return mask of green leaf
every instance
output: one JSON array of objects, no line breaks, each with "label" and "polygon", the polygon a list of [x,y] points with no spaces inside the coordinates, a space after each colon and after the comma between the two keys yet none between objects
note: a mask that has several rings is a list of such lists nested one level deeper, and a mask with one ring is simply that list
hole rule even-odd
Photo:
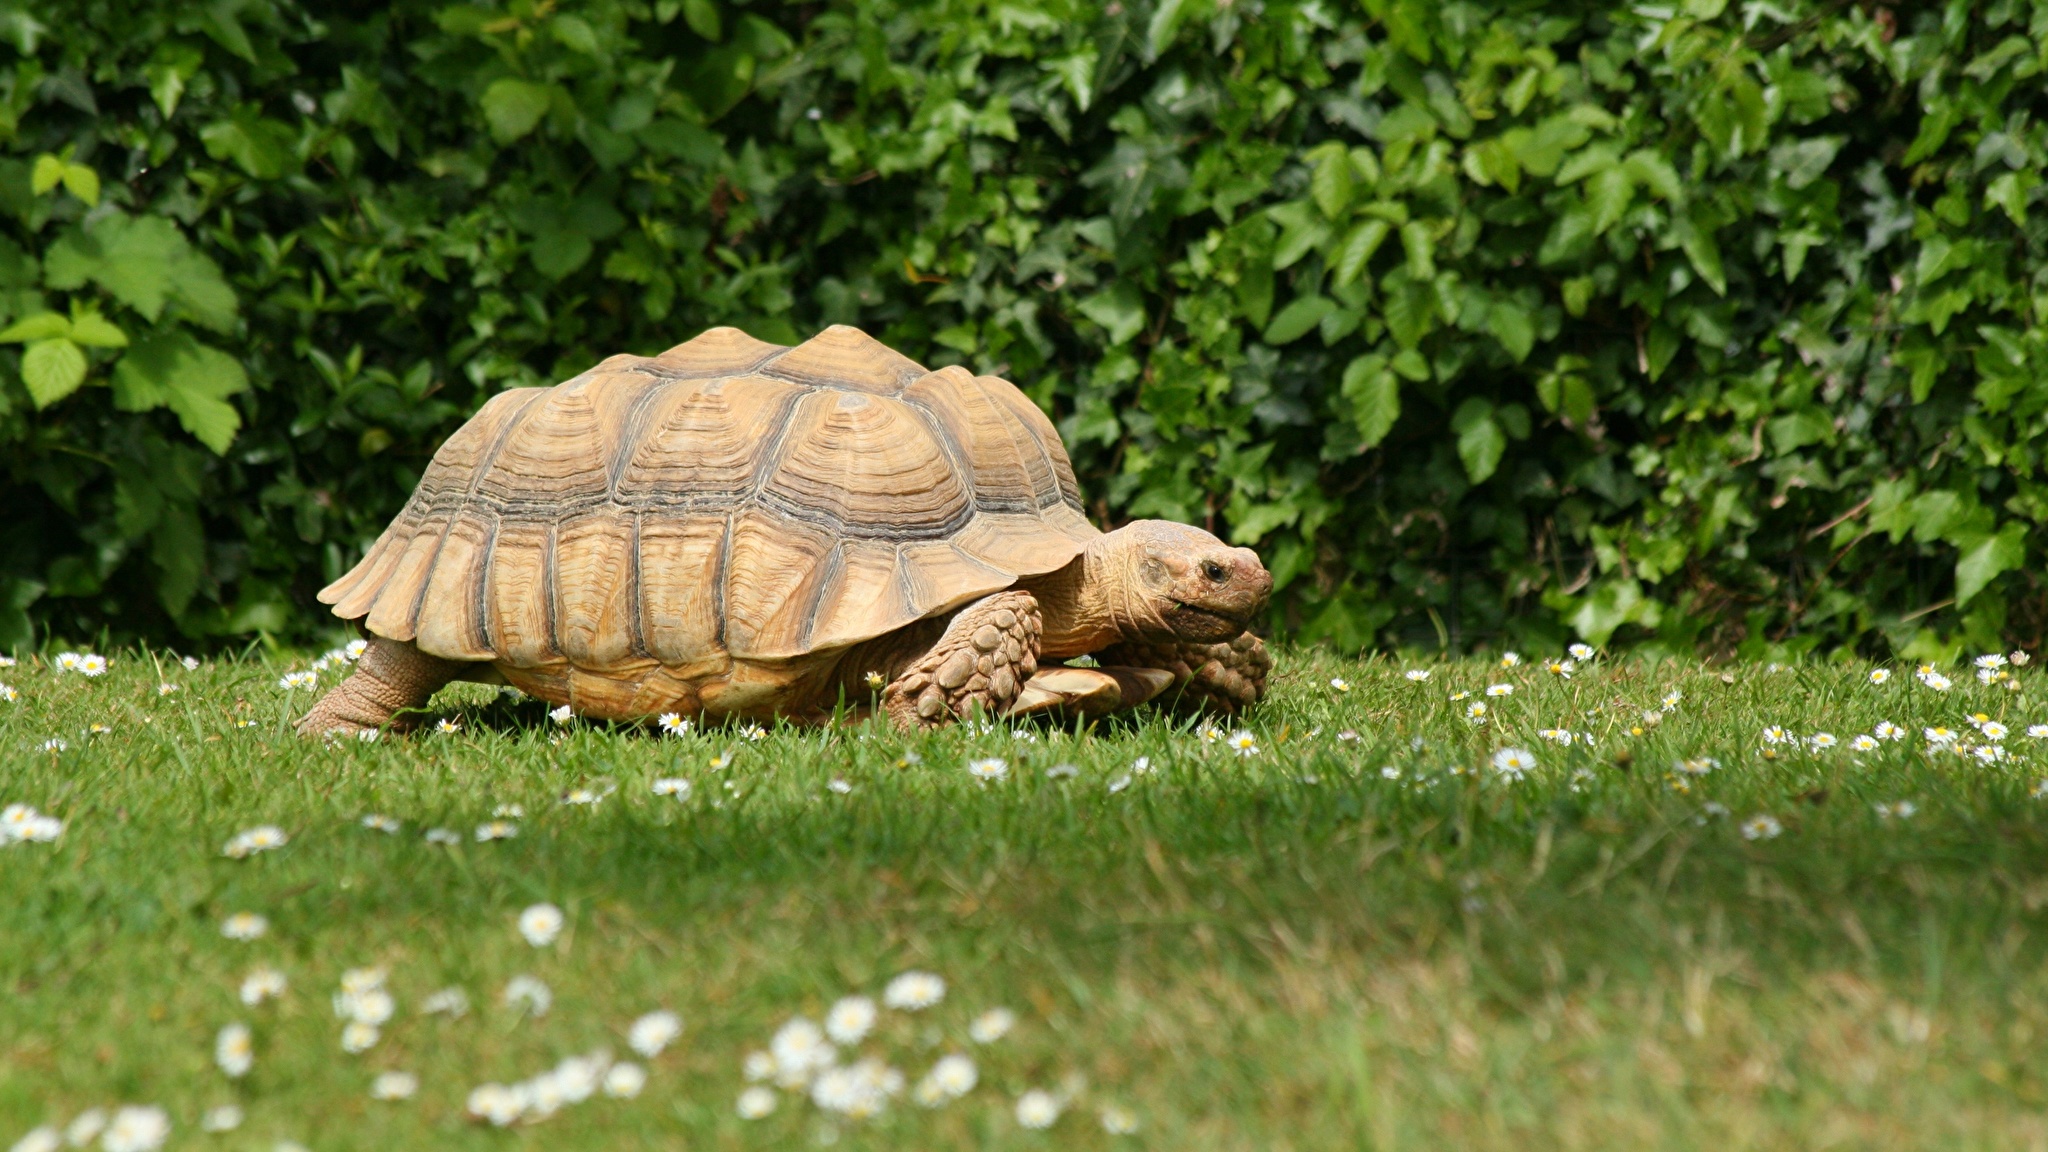
[{"label": "green leaf", "polygon": [[1401,409],[1398,377],[1388,368],[1384,357],[1369,354],[1357,357],[1348,365],[1342,377],[1341,392],[1351,406],[1353,422],[1359,433],[1361,451],[1378,445],[1388,434],[1400,415]]},{"label": "green leaf", "polygon": [[0,332],[0,343],[24,343],[54,338],[69,337],[72,329],[71,321],[61,314],[52,312],[42,312],[24,318]]},{"label": "green leaf", "polygon": [[296,152],[297,134],[286,125],[262,116],[259,105],[245,104],[236,108],[231,116],[208,125],[199,133],[209,157],[231,161],[251,177],[261,180],[275,180],[296,171],[299,166]]},{"label": "green leaf", "polygon": [[240,415],[226,398],[248,389],[247,377],[239,362],[223,352],[203,344],[180,330],[140,340],[116,365],[114,379],[116,406],[125,411],[144,411],[157,407],[170,407],[186,430],[218,454],[224,454],[241,424]]},{"label": "green leaf", "polygon": [[1656,152],[1646,149],[1638,149],[1628,155],[1622,166],[1637,186],[1646,188],[1659,198],[1669,202],[1683,201],[1685,195],[1683,185],[1675,169],[1668,159]]},{"label": "green leaf", "polygon": [[1390,232],[1391,225],[1384,219],[1370,218],[1360,222],[1345,239],[1340,247],[1334,269],[1333,285],[1339,289],[1356,281],[1378,248]]},{"label": "green leaf", "polygon": [[1429,228],[1423,221],[1408,221],[1400,226],[1399,233],[1406,257],[1409,278],[1419,281],[1433,280],[1436,273],[1434,258],[1434,239]]},{"label": "green leaf", "polygon": [[1584,316],[1596,286],[1594,279],[1590,275],[1566,279],[1560,283],[1560,294],[1566,311],[1575,318]]},{"label": "green leaf", "polygon": [[1311,195],[1325,216],[1332,220],[1338,220],[1349,205],[1354,191],[1354,169],[1347,151],[1342,144],[1333,142],[1317,149],[1311,154],[1314,159],[1315,167],[1311,182]]},{"label": "green leaf", "polygon": [[2007,172],[1993,179],[1986,188],[1984,202],[1987,207],[1994,206],[2002,208],[2015,224],[2025,225],[2028,201],[2032,192],[2041,182],[2040,174],[2031,170]]},{"label": "green leaf", "polygon": [[1718,295],[1726,296],[1727,288],[1720,250],[1710,227],[1705,227],[1692,217],[1680,216],[1673,222],[1680,224],[1681,245],[1694,269]]},{"label": "green leaf", "polygon": [[1462,403],[1452,416],[1452,428],[1457,437],[1457,451],[1472,484],[1479,485],[1495,473],[1507,443],[1507,437],[1496,419],[1493,403],[1482,398],[1472,397]]},{"label": "green leaf", "polygon": [[1107,330],[1112,346],[1126,343],[1142,330],[1146,319],[1142,298],[1136,286],[1120,279],[1108,288],[1080,300],[1077,305],[1082,314]]},{"label": "green leaf", "polygon": [[589,23],[578,16],[568,13],[556,14],[550,21],[549,25],[555,39],[569,49],[583,55],[594,56],[599,55],[599,46],[596,33]]},{"label": "green leaf", "polygon": [[1534,319],[1528,311],[1510,299],[1496,299],[1487,312],[1486,324],[1488,331],[1494,335],[1517,363],[1524,361],[1532,350],[1535,337]]},{"label": "green leaf", "polygon": [[34,163],[31,176],[31,189],[34,195],[41,196],[56,188],[63,179],[66,163],[56,155],[45,153],[37,157]]},{"label": "green leaf", "polygon": [[1146,60],[1150,62],[1158,59],[1171,44],[1185,15],[1186,0],[1160,0],[1153,11],[1146,33]]},{"label": "green leaf", "polygon": [[489,85],[482,97],[481,105],[494,138],[501,144],[509,144],[531,133],[549,109],[552,99],[549,89],[545,86],[511,78],[502,78]]},{"label": "green leaf", "polygon": [[[110,348],[125,347],[130,343],[123,331],[96,312],[84,311],[76,314],[70,321],[70,339],[83,346]],[[0,341],[4,341],[6,335],[0,332]]]},{"label": "green leaf", "polygon": [[719,10],[714,0],[682,0],[682,12],[686,25],[699,36],[714,43],[719,42],[723,35]]},{"label": "green leaf", "polygon": [[1845,142],[1847,137],[1825,136],[1787,142],[1774,146],[1769,153],[1769,168],[1775,174],[1781,176],[1792,189],[1803,189],[1823,175]]},{"label": "green leaf", "polygon": [[1633,183],[1627,169],[1617,166],[1601,171],[1589,180],[1586,187],[1587,204],[1592,216],[1593,232],[1603,234],[1619,222],[1632,199]]},{"label": "green leaf", "polygon": [[1298,298],[1290,303],[1275,316],[1264,332],[1263,338],[1267,344],[1282,345],[1295,341],[1320,324],[1323,319],[1337,309],[1336,303],[1325,296],[1311,294]]},{"label": "green leaf", "polygon": [[191,246],[173,222],[160,216],[132,218],[116,213],[98,219],[90,228],[66,233],[52,246],[45,260],[45,280],[48,288],[74,290],[90,280],[153,322],[158,319],[167,304],[174,302],[193,320],[218,332],[234,325],[238,303],[216,264]]},{"label": "green leaf", "polygon": [[85,165],[73,163],[65,166],[62,177],[64,187],[73,195],[89,205],[97,205],[100,197],[100,180],[96,171]]},{"label": "green leaf", "polygon": [[27,346],[21,361],[22,379],[38,409],[46,408],[75,391],[84,381],[87,371],[87,361],[84,351],[77,345],[62,336],[37,341]]},{"label": "green leaf", "polygon": [[1998,532],[1964,551],[1957,563],[1955,573],[1956,586],[1955,601],[1958,608],[1968,603],[2001,573],[2022,567],[2026,559],[2026,526],[2019,522],[2011,522]]}]

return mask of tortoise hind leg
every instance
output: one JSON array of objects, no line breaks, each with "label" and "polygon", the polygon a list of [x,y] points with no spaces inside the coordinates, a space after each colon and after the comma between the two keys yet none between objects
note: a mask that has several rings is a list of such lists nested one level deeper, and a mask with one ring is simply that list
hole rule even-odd
[{"label": "tortoise hind leg", "polygon": [[348,678],[324,695],[295,727],[302,736],[324,735],[331,732],[352,733],[396,726],[394,716],[402,710],[424,706],[436,691],[472,668],[467,663],[442,659],[420,651],[414,644],[373,637]]},{"label": "tortoise hind leg", "polygon": [[908,729],[935,727],[967,716],[976,705],[990,718],[1005,713],[1034,672],[1043,627],[1036,599],[1029,593],[1009,590],[974,602],[956,614],[936,644],[909,664],[882,692],[882,705],[897,726]]}]

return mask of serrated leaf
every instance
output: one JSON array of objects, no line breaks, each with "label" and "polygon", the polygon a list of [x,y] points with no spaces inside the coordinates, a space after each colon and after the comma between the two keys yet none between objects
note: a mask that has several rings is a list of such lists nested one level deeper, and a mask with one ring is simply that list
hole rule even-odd
[{"label": "serrated leaf", "polygon": [[294,172],[300,166],[295,149],[297,134],[287,125],[263,116],[259,106],[246,104],[237,107],[231,115],[208,125],[199,133],[208,155],[216,159],[231,161],[250,177],[260,180],[274,180]]},{"label": "serrated leaf", "polygon": [[96,312],[87,311],[76,314],[70,321],[70,340],[84,346],[109,348],[126,347],[129,343],[128,337],[121,329]]},{"label": "serrated leaf", "polygon": [[2002,573],[2020,568],[2026,560],[2026,526],[2015,521],[2006,525],[2002,530],[1965,550],[1956,565],[1955,574],[1956,586],[1955,601],[1958,608],[1969,602]]},{"label": "serrated leaf", "polygon": [[31,175],[31,188],[34,195],[41,196],[56,188],[63,178],[65,166],[65,162],[54,155],[46,153],[37,157],[34,163]]},{"label": "serrated leaf", "polygon": [[68,339],[57,337],[38,341],[29,345],[23,354],[21,368],[23,381],[38,409],[46,408],[74,392],[84,381],[87,371],[87,359],[82,349]]},{"label": "serrated leaf", "polygon": [[1517,363],[1524,361],[1532,350],[1535,337],[1534,318],[1518,304],[1508,298],[1493,301],[1487,313],[1486,324],[1488,331],[1496,337]]},{"label": "serrated leaf", "polygon": [[1311,195],[1325,216],[1332,220],[1338,220],[1349,205],[1354,191],[1354,170],[1348,154],[1340,143],[1320,148],[1311,182]]},{"label": "serrated leaf", "polygon": [[43,312],[23,318],[0,332],[0,343],[22,343],[70,336],[72,322],[60,313]]},{"label": "serrated leaf", "polygon": [[509,144],[531,133],[549,109],[552,96],[546,86],[510,78],[502,78],[489,85],[482,97],[481,106],[494,138],[501,144]]},{"label": "serrated leaf", "polygon": [[1399,233],[1406,258],[1407,270],[1411,279],[1419,281],[1433,280],[1435,276],[1434,250],[1436,244],[1429,228],[1423,221],[1416,220],[1400,225]]},{"label": "serrated leaf", "polygon": [[217,264],[191,246],[173,222],[161,216],[131,218],[117,213],[97,220],[89,229],[69,231],[51,246],[44,263],[47,287],[70,291],[91,280],[151,321],[157,320],[168,303],[176,302],[194,321],[218,331],[234,325],[238,305]]},{"label": "serrated leaf", "polygon": [[1657,197],[1670,202],[1684,200],[1684,188],[1676,170],[1665,156],[1647,149],[1640,149],[1630,153],[1622,165],[1636,185],[1647,189]]},{"label": "serrated leaf", "polygon": [[179,330],[142,339],[115,365],[114,378],[116,406],[125,411],[143,411],[160,406],[171,408],[187,431],[218,454],[224,453],[241,425],[240,415],[227,398],[247,389],[247,376],[238,361]]},{"label": "serrated leaf", "polygon": [[1350,232],[1339,249],[1334,269],[1333,286],[1342,288],[1356,281],[1378,248],[1390,232],[1390,224],[1385,220],[1374,218],[1362,221]]},{"label": "serrated leaf", "polygon": [[1353,422],[1360,436],[1360,451],[1376,446],[1384,439],[1398,419],[1401,409],[1398,379],[1380,355],[1364,355],[1351,360],[1342,377],[1341,393],[1350,402]]},{"label": "serrated leaf", "polygon": [[1616,225],[1626,211],[1633,197],[1633,183],[1626,168],[1616,166],[1599,172],[1586,183],[1586,197],[1595,234],[1603,234]]},{"label": "serrated leaf", "polygon": [[1267,344],[1284,345],[1298,339],[1317,326],[1338,307],[1335,302],[1326,297],[1311,294],[1292,301],[1275,316],[1264,332],[1263,338]]},{"label": "serrated leaf", "polygon": [[1453,415],[1452,427],[1457,437],[1457,450],[1471,483],[1475,485],[1482,483],[1494,474],[1507,444],[1505,433],[1495,418],[1494,405],[1483,398],[1473,397],[1463,402]]},{"label": "serrated leaf", "polygon": [[1682,247],[1695,270],[1717,295],[1726,296],[1727,288],[1720,250],[1712,230],[1693,221],[1691,227],[1683,230]]}]

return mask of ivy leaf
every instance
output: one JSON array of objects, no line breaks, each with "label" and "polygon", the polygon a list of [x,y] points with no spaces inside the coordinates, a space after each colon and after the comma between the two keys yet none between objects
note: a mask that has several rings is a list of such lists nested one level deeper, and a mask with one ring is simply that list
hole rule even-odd
[{"label": "ivy leaf", "polygon": [[296,149],[297,134],[285,124],[263,117],[259,105],[242,104],[228,117],[206,126],[199,132],[208,155],[216,159],[229,160],[251,177],[261,180],[275,180],[296,171],[299,166]]},{"label": "ivy leaf", "polygon": [[46,408],[74,392],[83,382],[87,372],[87,361],[84,351],[76,344],[64,337],[54,337],[30,343],[22,356],[21,368],[23,381],[38,409]]},{"label": "ivy leaf", "polygon": [[2012,521],[1996,534],[1988,537],[1965,551],[1957,563],[1955,573],[1956,585],[1955,600],[1958,607],[1968,603],[2003,572],[2018,569],[2026,562],[2026,525]]},{"label": "ivy leaf", "polygon": [[1134,337],[1142,330],[1145,320],[1144,302],[1136,287],[1128,282],[1119,280],[1106,289],[1081,300],[1077,306],[1083,315],[1101,325],[1107,331],[1111,345],[1121,345]]},{"label": "ivy leaf", "polygon": [[493,82],[484,92],[481,103],[483,111],[494,138],[501,144],[509,144],[531,133],[551,106],[551,94],[546,86],[510,78],[502,78]]},{"label": "ivy leaf", "polygon": [[1705,227],[1693,216],[1680,214],[1674,218],[1683,250],[1697,273],[1719,295],[1726,296],[1727,288],[1721,253],[1710,227]]},{"label": "ivy leaf", "polygon": [[168,406],[178,417],[183,428],[218,454],[224,454],[241,424],[240,415],[226,398],[247,389],[249,383],[242,367],[232,356],[199,342],[184,332],[175,330],[139,341],[119,362],[114,370],[115,405],[123,411],[142,411]]},{"label": "ivy leaf", "polygon": [[1353,422],[1359,433],[1361,451],[1378,445],[1390,431],[1400,415],[1399,379],[1389,368],[1384,357],[1370,354],[1357,357],[1345,369],[1340,392],[1351,405]]}]

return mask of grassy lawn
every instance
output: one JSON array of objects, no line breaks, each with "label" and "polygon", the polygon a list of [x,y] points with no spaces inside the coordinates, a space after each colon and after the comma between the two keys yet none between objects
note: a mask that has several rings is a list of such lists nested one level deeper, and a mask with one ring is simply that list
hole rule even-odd
[{"label": "grassy lawn", "polygon": [[[2048,802],[2032,795],[2048,768],[2043,672],[2016,669],[2017,692],[1952,669],[1950,691],[1844,664],[1771,669],[1596,660],[1567,678],[1527,665],[1407,664],[1283,653],[1275,694],[1243,723],[1255,753],[1156,713],[1082,733],[1043,726],[904,737],[882,726],[668,735],[551,722],[538,702],[462,685],[435,701],[460,731],[324,745],[296,740],[288,724],[319,690],[278,686],[302,661],[215,662],[188,670],[167,657],[121,651],[97,678],[28,659],[0,671],[0,800],[57,816],[62,834],[0,850],[0,1147],[91,1108],[161,1107],[175,1148],[852,1148],[1985,1148],[2048,1148]],[[906,970],[941,976],[944,999],[917,1012],[888,1007],[839,1062],[874,1057],[905,1076],[903,1093],[866,1119],[826,1111],[803,1090],[770,1090],[771,1114],[742,1119],[748,1060],[797,1015],[821,1022],[842,996],[874,997]],[[600,1049],[647,1072],[636,1097],[591,1096],[501,1130],[465,1115],[479,1085],[517,1084]],[[348,970],[374,967],[393,1008],[366,1051],[347,1053],[334,999]],[[935,1108],[912,1099],[928,1069],[952,1052],[973,1059],[976,1085]],[[659,1008],[681,1016],[681,1038],[651,1058],[632,1051],[632,1021]],[[1926,727],[1986,745],[1977,712],[2005,726],[2002,761],[1930,747]],[[233,1079],[215,1061],[217,1036],[235,1022],[249,1026],[254,1065]],[[560,934],[539,947],[521,935],[521,911],[545,902],[564,913]],[[238,833],[270,824],[289,842],[236,859],[222,851]],[[283,994],[251,1007],[237,993],[259,966],[283,974]],[[1062,1111],[1043,1131],[1020,1124],[1018,1099],[1036,1088]],[[993,1007],[1016,1014],[1007,1036],[977,1044],[971,1022]],[[545,1015],[502,996],[524,974],[552,993]],[[374,1099],[373,1081],[392,1070],[418,1078],[409,1099]],[[227,1104],[244,1113],[233,1131],[206,1133],[201,1117]],[[238,911],[268,920],[260,939],[222,935]],[[1886,721],[1906,734],[1861,751],[1851,741]],[[466,1014],[425,1011],[446,988],[462,990]],[[1494,766],[1513,747],[1531,754],[1525,772]],[[1105,1108],[1136,1124],[1135,1134],[1105,1132]],[[655,794],[660,779],[689,780],[688,797]],[[990,757],[1007,772],[984,781],[968,765]],[[476,839],[497,818],[517,835]]]}]

